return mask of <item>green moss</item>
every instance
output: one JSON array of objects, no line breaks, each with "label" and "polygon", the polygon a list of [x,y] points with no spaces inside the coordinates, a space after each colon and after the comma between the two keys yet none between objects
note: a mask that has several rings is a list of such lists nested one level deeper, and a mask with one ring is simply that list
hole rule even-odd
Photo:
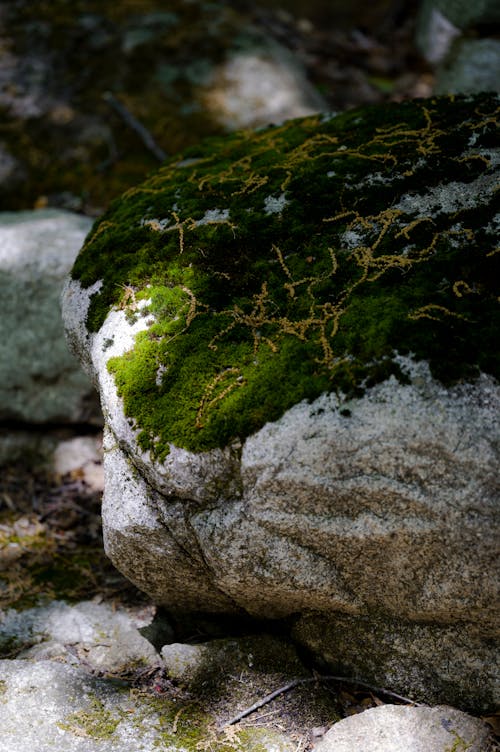
[{"label": "green moss", "polygon": [[126,698],[106,704],[95,696],[91,697],[87,707],[71,714],[57,724],[63,731],[97,740],[111,739],[116,736],[118,728],[122,722],[127,730],[131,727],[139,734],[146,729],[149,733],[154,732],[152,744],[158,751],[180,749],[190,752],[201,750],[216,752],[267,752],[270,740],[278,750],[281,746],[279,735],[271,730],[250,727],[240,730],[229,729],[221,731],[217,730],[214,718],[194,703],[186,703],[181,705],[166,697],[156,697],[132,690]]},{"label": "green moss", "polygon": [[133,719],[138,728],[146,718],[158,735],[154,743],[158,750],[183,749],[192,752],[203,750],[210,752],[267,752],[271,742],[276,749],[281,747],[279,736],[275,731],[259,728],[254,728],[217,730],[214,718],[194,704],[179,706],[162,698],[142,698],[143,709]]},{"label": "green moss", "polygon": [[[302,399],[312,400],[324,391],[341,390],[352,395],[393,373],[403,378],[392,356],[397,352],[428,360],[434,376],[447,384],[475,377],[480,370],[498,376],[498,252],[494,221],[500,195],[492,190],[495,164],[491,151],[498,128],[498,97],[483,95],[473,98],[446,98],[352,111],[334,118],[310,117],[263,130],[210,139],[169,160],[157,173],[116,201],[92,232],[72,271],[85,287],[100,279],[104,283],[91,302],[87,327],[97,332],[111,307],[119,306],[136,314],[136,300],[143,296],[151,300],[143,315],[154,314],[155,322],[137,337],[135,350],[109,362],[128,415],[140,431],[140,444],[162,457],[170,442],[194,451],[206,450],[246,436]],[[462,198],[475,180],[484,187],[480,207]]]},{"label": "green moss", "polygon": [[458,735],[456,731],[452,730],[451,734],[452,733],[455,738],[453,744],[445,748],[444,752],[466,752],[473,746],[472,743],[467,743],[462,737]]},{"label": "green moss", "polygon": [[108,739],[113,736],[121,719],[115,715],[103,705],[101,701],[94,697],[91,700],[89,706],[86,710],[80,710],[70,715],[64,722],[58,723],[58,725],[62,730],[71,732],[79,736],[85,736],[97,740]]}]

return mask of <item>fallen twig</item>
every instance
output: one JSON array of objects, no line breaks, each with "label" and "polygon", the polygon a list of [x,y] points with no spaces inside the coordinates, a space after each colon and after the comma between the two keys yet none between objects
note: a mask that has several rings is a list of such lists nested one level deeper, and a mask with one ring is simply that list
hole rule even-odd
[{"label": "fallen twig", "polygon": [[369,690],[377,694],[382,694],[405,703],[417,706],[422,706],[423,704],[384,688],[374,686],[363,681],[351,678],[334,676],[318,676],[319,680],[334,681],[349,683]]},{"label": "fallen twig", "polygon": [[156,142],[152,135],[142,123],[110,92],[105,92],[102,97],[122,118],[139,136],[148,150],[152,152],[157,159],[162,162],[167,158],[166,154]]},{"label": "fallen twig", "polygon": [[311,677],[297,678],[282,686],[239,713],[224,724],[222,728],[233,725],[273,700],[278,696],[287,692],[301,684],[326,681],[332,681],[348,683],[367,689],[377,694],[382,694],[405,703],[417,706],[421,706],[422,704],[384,688],[376,687],[366,682],[348,677],[325,675],[327,676],[320,675]]}]

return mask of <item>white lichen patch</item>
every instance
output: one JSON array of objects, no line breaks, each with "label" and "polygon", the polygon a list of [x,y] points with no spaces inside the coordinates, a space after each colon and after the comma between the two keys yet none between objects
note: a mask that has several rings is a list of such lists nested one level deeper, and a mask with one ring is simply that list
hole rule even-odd
[{"label": "white lichen patch", "polygon": [[[388,184],[389,180],[388,176],[380,172],[377,172],[367,175],[360,185],[364,186],[370,186],[384,184]],[[390,179],[393,180],[392,176]]]},{"label": "white lichen patch", "polygon": [[225,209],[221,210],[217,209],[207,210],[202,218],[193,222],[197,226],[208,224],[224,222],[228,221],[230,214],[230,209]]},{"label": "white lichen patch", "polygon": [[278,196],[269,196],[264,199],[264,211],[266,215],[268,215],[282,212],[285,206],[289,203],[286,198],[285,193],[282,193]]},{"label": "white lichen patch", "polygon": [[185,158],[187,159],[183,159],[176,163],[176,167],[179,168],[190,167],[195,165],[201,162],[203,160],[200,158]]},{"label": "white lichen patch", "polygon": [[500,213],[495,214],[490,223],[486,226],[486,230],[489,234],[493,234],[495,235],[499,233],[500,229]]},{"label": "white lichen patch", "polygon": [[208,224],[212,224],[228,222],[230,214],[229,208],[221,210],[217,208],[206,211],[204,215],[199,219],[189,218],[181,222],[177,214],[178,208],[176,204],[172,210],[171,216],[163,218],[142,218],[139,225],[148,227],[156,232],[167,232],[180,229],[185,226],[189,229]]},{"label": "white lichen patch", "polygon": [[331,121],[337,117],[339,113],[335,111],[330,111],[332,112],[327,112],[321,113],[320,122],[323,123],[327,123]]},{"label": "white lichen patch", "polygon": [[500,164],[500,149],[489,148],[484,148],[482,149],[473,149],[464,152],[463,157],[464,160],[481,160],[489,170],[496,169]]},{"label": "white lichen patch", "polygon": [[103,282],[99,280],[89,287],[83,288],[79,281],[68,278],[63,288],[61,296],[61,304],[62,312],[68,344],[71,350],[80,360],[84,369],[88,374],[93,375],[94,372],[87,346],[88,340],[90,336],[86,324],[87,316],[92,297],[101,289]]},{"label": "white lichen patch", "polygon": [[155,379],[156,386],[161,387],[163,380],[164,374],[167,372],[168,368],[165,364],[160,364],[157,369]]},{"label": "white lichen patch", "polygon": [[156,231],[163,232],[169,229],[174,229],[173,227],[169,227],[174,219],[170,218],[165,218],[161,219],[155,218],[150,219],[142,219],[140,223],[141,226],[146,226]]},{"label": "white lichen patch", "polygon": [[470,183],[466,183],[455,181],[429,188],[425,194],[410,193],[403,196],[393,208],[402,211],[406,214],[421,218],[445,213],[449,214],[460,211],[474,209],[484,204],[486,198],[493,195],[498,186],[498,179],[496,175],[482,174]]},{"label": "white lichen patch", "polygon": [[351,228],[345,231],[342,236],[341,239],[343,246],[350,250],[354,249],[362,245],[366,242],[367,236],[367,232],[359,232]]}]

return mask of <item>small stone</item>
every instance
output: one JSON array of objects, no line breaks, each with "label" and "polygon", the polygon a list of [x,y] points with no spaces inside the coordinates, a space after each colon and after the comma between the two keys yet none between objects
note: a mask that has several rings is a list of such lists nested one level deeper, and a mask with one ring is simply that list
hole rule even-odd
[{"label": "small stone", "polygon": [[226,60],[217,68],[213,78],[213,82],[201,96],[204,105],[213,116],[228,129],[252,127],[282,122],[286,119],[302,116],[326,109],[326,104],[308,81],[293,55],[284,46],[264,36],[255,34],[239,36],[235,46],[228,50]]},{"label": "small stone", "polygon": [[102,491],[104,487],[104,482],[102,462],[102,441],[99,437],[84,436],[70,439],[59,443],[53,455],[53,468],[55,473],[61,476],[78,471],[79,474],[88,486],[95,491]]},{"label": "small stone", "polygon": [[203,645],[193,645],[177,643],[173,643],[164,646],[161,651],[161,656],[169,678],[183,682],[188,682],[193,679],[202,667],[208,653],[207,647]]}]

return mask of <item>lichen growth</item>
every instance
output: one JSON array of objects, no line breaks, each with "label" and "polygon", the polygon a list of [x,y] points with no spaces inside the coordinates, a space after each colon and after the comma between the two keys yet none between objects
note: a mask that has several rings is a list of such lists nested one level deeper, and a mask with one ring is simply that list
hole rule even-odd
[{"label": "lichen growth", "polygon": [[59,728],[78,736],[83,736],[98,740],[107,739],[113,736],[120,721],[120,717],[115,715],[108,709],[104,706],[103,702],[95,697],[91,697],[88,709],[78,711],[72,714],[63,722],[58,723]]},{"label": "lichen growth", "polygon": [[167,697],[155,697],[147,692],[139,690],[132,690],[123,700],[110,702],[104,701],[93,695],[85,708],[70,714],[56,725],[62,730],[77,736],[99,740],[120,738],[121,724],[128,734],[131,727],[138,733],[152,733],[152,746],[160,751],[165,750],[181,749],[187,752],[264,752],[270,747],[266,743],[271,739],[278,750],[283,746],[277,734],[271,730],[250,727],[236,730],[232,728],[218,730],[214,718],[194,703],[185,703],[180,705]]},{"label": "lichen growth", "polygon": [[444,752],[466,752],[472,747],[472,743],[467,743],[456,731],[452,730],[451,732],[455,738],[453,744],[445,748]]},{"label": "lichen growth", "polygon": [[155,175],[117,200],[93,230],[72,272],[85,288],[102,279],[102,287],[92,298],[88,319],[89,331],[98,331],[112,306],[131,309],[131,301],[149,300],[140,313],[153,321],[139,334],[133,351],[108,362],[127,412],[139,432],[140,445],[162,458],[171,443],[197,452],[248,436],[301,400],[334,390],[353,395],[392,374],[404,379],[393,357],[398,352],[429,361],[433,375],[445,384],[476,377],[480,370],[498,376],[499,364],[497,347],[499,258],[494,220],[500,194],[495,188],[499,101],[496,95],[446,98],[355,110],[333,118],[309,117],[262,130],[212,138],[168,161]]}]

